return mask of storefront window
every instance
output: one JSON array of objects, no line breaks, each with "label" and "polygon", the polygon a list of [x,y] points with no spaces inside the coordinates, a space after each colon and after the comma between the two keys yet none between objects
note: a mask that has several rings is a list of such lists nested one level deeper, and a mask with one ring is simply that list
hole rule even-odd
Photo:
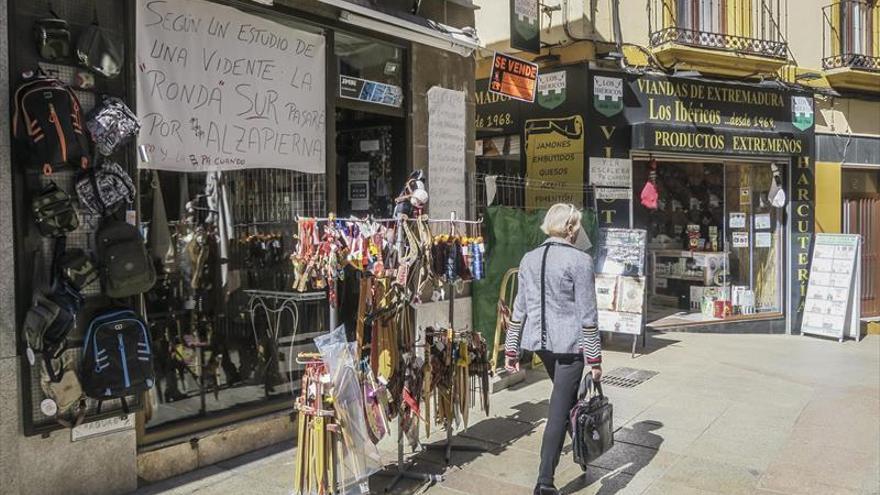
[{"label": "storefront window", "polygon": [[510,135],[477,139],[476,162],[477,172],[482,174],[491,175],[518,176],[524,175],[520,154],[520,139],[518,135]]},{"label": "storefront window", "polygon": [[403,67],[404,49],[372,39],[336,31],[334,43],[334,51],[338,61],[339,81],[339,95],[343,100],[352,100],[398,108],[402,107]]},{"label": "storefront window", "polygon": [[782,262],[784,234],[781,209],[770,204],[768,197],[774,175],[770,164],[677,162],[671,161],[635,161],[633,175],[637,196],[649,179],[651,167],[656,167],[656,189],[659,194],[657,209],[650,209],[638,202],[634,207],[634,221],[636,228],[647,228],[650,266],[650,320],[657,326],[751,317],[779,313],[782,307]]},{"label": "storefront window", "polygon": [[155,255],[159,281],[145,296],[146,314],[153,336],[157,385],[151,390],[145,417],[147,431],[186,419],[209,416],[275,401],[288,407],[290,394],[302,371],[295,361],[297,352],[309,349],[311,338],[326,330],[327,307],[324,293],[299,293],[294,289],[295,275],[289,257],[292,252],[297,215],[320,215],[326,210],[324,176],[284,170],[259,169],[217,173],[141,172],[141,205],[151,250]]}]

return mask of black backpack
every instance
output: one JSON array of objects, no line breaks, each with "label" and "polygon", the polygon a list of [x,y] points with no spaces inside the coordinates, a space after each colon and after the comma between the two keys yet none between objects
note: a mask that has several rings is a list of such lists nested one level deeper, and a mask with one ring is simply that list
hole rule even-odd
[{"label": "black backpack", "polygon": [[54,167],[68,164],[79,167],[87,165],[90,152],[88,139],[85,133],[85,123],[79,101],[71,89],[57,79],[40,76],[22,83],[16,91],[14,100],[13,131],[14,136],[28,145],[35,164],[41,167],[45,174],[51,174]]},{"label": "black backpack", "polygon": [[155,383],[152,347],[147,325],[133,310],[126,308],[108,310],[95,316],[90,323],[85,336],[80,377],[83,390],[88,397],[101,401],[111,399],[122,399],[123,408],[128,413],[125,397],[141,393],[150,389]]},{"label": "black backpack", "polygon": [[58,238],[79,228],[79,218],[68,194],[57,186],[54,182],[50,182],[32,199],[31,207],[34,220],[42,236]]},{"label": "black backpack", "polygon": [[156,280],[155,268],[151,259],[148,254],[144,241],[137,228],[123,221],[111,219],[106,219],[96,234],[96,245],[97,257],[104,293],[111,298],[122,298],[136,295],[149,291],[153,286]]},{"label": "black backpack", "polygon": [[[60,357],[68,347],[67,337],[76,324],[77,314],[85,301],[78,291],[65,281],[52,275],[48,287],[41,283],[43,268],[43,258],[40,250],[35,250],[33,254],[34,266],[32,303],[25,316],[22,326],[23,333],[27,347],[27,356],[31,365],[35,364],[35,353],[41,353],[47,372],[53,381],[59,381],[62,376],[55,372],[51,361]],[[59,238],[55,244],[56,258],[65,248],[64,238]],[[55,272],[57,263],[53,262],[50,272]]]},{"label": "black backpack", "polygon": [[92,25],[85,29],[78,39],[76,49],[77,59],[81,65],[108,78],[114,78],[121,72],[123,61],[122,52],[99,25],[96,12]]}]

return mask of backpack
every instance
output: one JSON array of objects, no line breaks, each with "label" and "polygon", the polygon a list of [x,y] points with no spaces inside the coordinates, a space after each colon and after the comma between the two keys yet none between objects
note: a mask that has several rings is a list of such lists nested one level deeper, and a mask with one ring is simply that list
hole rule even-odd
[{"label": "backpack", "polygon": [[135,187],[129,174],[124,171],[120,165],[109,160],[97,168],[91,168],[83,172],[78,179],[75,187],[79,202],[91,212],[97,215],[105,216],[111,214],[124,205],[133,203],[135,196]]},{"label": "backpack", "polygon": [[137,116],[120,98],[104,95],[101,103],[89,116],[86,126],[96,146],[97,151],[103,155],[108,156],[137,135],[141,127],[141,123]]},{"label": "backpack", "polygon": [[57,186],[54,182],[50,182],[32,200],[31,205],[33,217],[42,236],[57,238],[63,236],[67,233],[76,230],[79,226],[79,219],[68,194]]},{"label": "backpack", "polygon": [[77,59],[81,65],[108,78],[113,78],[119,75],[123,64],[123,57],[120,50],[100,27],[96,15],[93,22],[78,38],[76,49]]},{"label": "backpack", "polygon": [[66,249],[58,258],[57,265],[58,276],[76,290],[81,291],[94,282],[99,278],[98,271],[91,257],[86,254],[84,250],[77,248]]},{"label": "backpack", "polygon": [[34,23],[32,29],[35,44],[40,57],[49,61],[65,60],[69,58],[71,45],[71,35],[69,25],[66,21],[60,18],[50,8],[50,13],[54,17],[38,19]]},{"label": "backpack", "polygon": [[96,249],[98,262],[104,293],[111,298],[122,298],[136,295],[149,291],[153,286],[156,280],[155,268],[151,259],[148,254],[144,241],[137,228],[123,221],[109,219],[104,221],[96,234]]},{"label": "backpack", "polygon": [[89,143],[85,131],[81,106],[73,91],[57,79],[39,76],[22,83],[17,89],[14,97],[13,134],[17,139],[27,143],[34,161],[42,168],[44,174],[48,175],[52,173],[54,167],[70,164],[77,166],[84,166],[88,165]]},{"label": "backpack", "polygon": [[94,317],[89,324],[85,337],[80,374],[80,379],[84,393],[89,397],[100,401],[111,399],[122,399],[123,410],[128,413],[125,397],[144,392],[153,387],[155,380],[153,365],[153,356],[148,328],[144,322],[133,310],[126,308],[106,310]]},{"label": "backpack", "polygon": [[54,370],[51,360],[60,356],[67,349],[67,336],[76,325],[76,315],[83,303],[83,298],[76,291],[62,282],[55,291],[45,294],[38,291],[33,296],[33,302],[25,316],[23,329],[28,349],[28,359],[34,364],[32,352],[41,352],[47,371],[53,381],[57,381],[61,378]]},{"label": "backpack", "polygon": [[[42,412],[46,415],[55,417],[58,423],[67,428],[72,428],[81,424],[85,418],[86,406],[85,400],[74,359],[62,356],[62,364],[60,374],[60,378],[56,380],[46,369],[41,375],[40,384],[45,398],[40,404]],[[46,404],[47,400],[52,402]]]},{"label": "backpack", "polygon": [[84,304],[84,299],[78,291],[64,280],[55,276],[59,254],[65,250],[66,245],[65,238],[56,238],[54,249],[54,258],[49,271],[50,281],[44,281],[44,270],[43,255],[39,249],[33,250],[32,257],[34,261],[32,284],[33,289],[32,302],[23,320],[22,331],[27,348],[26,354],[29,362],[33,367],[36,361],[35,353],[41,352],[47,373],[53,381],[58,382],[61,376],[53,368],[52,360],[59,358],[68,347],[67,336],[76,326],[77,314]]}]

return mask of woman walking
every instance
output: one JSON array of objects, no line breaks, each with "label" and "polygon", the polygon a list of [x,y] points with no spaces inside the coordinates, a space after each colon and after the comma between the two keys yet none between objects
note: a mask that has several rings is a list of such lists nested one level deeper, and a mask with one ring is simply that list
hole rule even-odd
[{"label": "woman walking", "polygon": [[509,370],[518,370],[520,350],[535,351],[544,364],[553,385],[547,421],[542,441],[539,474],[534,492],[537,495],[552,495],[558,493],[554,485],[554,476],[569,425],[569,412],[576,403],[579,385],[586,365],[590,366],[593,380],[601,380],[601,350],[597,322],[594,272],[592,258],[586,253],[575,247],[579,236],[586,236],[581,227],[582,214],[575,206],[568,204],[555,204],[547,213],[541,228],[549,237],[542,245],[526,254],[521,261],[518,277],[519,284],[505,346],[506,366]]}]

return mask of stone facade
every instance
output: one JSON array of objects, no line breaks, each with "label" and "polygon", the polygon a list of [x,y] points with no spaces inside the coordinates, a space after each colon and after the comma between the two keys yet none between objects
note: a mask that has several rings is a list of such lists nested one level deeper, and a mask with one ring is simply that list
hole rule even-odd
[{"label": "stone facade", "polygon": [[[138,455],[136,431],[132,430],[72,443],[67,430],[60,430],[46,437],[24,437],[21,413],[20,359],[16,354],[15,298],[31,296],[15,293],[14,233],[12,199],[12,168],[9,117],[0,118],[0,262],[0,400],[0,493],[50,495],[55,493],[96,495],[128,492],[137,488],[139,473],[144,479],[152,481],[211,464],[278,441],[291,438],[293,431],[287,415],[242,424],[239,431],[233,426],[205,434],[195,446],[188,441]],[[423,167],[427,166],[427,89],[436,85],[467,92],[468,134],[467,171],[474,171],[473,131],[474,101],[474,62],[431,47],[413,45],[410,68],[428,67],[432,70],[413,70],[410,98],[412,102],[411,163]],[[16,83],[9,80],[9,63],[7,0],[0,2],[0,76],[0,115],[9,116],[10,92]],[[456,25],[473,25],[473,12],[456,5],[445,6],[443,1],[425,2],[433,18]],[[330,16],[332,9],[311,0],[307,3],[282,0],[276,4],[289,4],[321,16]],[[469,318],[469,310],[461,309],[461,313]]]}]

